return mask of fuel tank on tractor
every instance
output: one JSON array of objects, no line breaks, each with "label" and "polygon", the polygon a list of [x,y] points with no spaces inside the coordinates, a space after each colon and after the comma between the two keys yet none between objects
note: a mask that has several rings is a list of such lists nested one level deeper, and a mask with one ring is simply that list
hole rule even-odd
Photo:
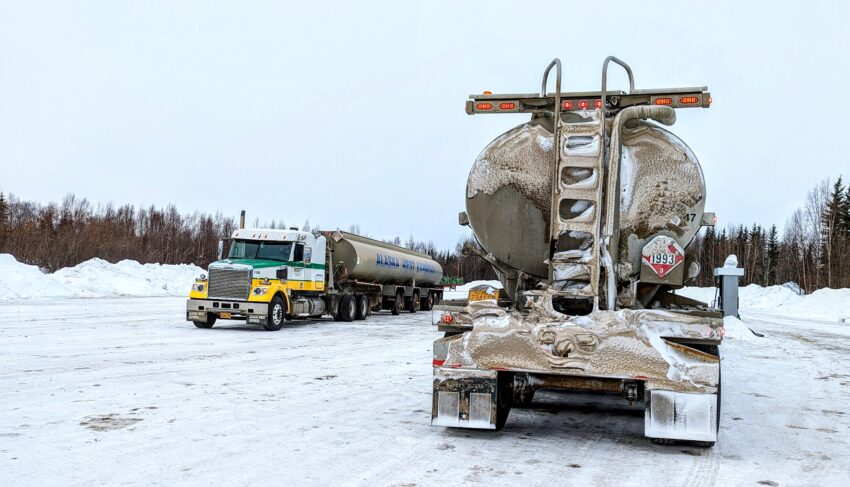
[{"label": "fuel tank on tractor", "polygon": [[[552,187],[551,175],[555,148],[551,118],[538,117],[511,129],[494,140],[481,152],[471,169],[467,184],[466,212],[472,229],[482,247],[504,265],[539,279],[546,279]],[[660,233],[673,237],[683,249],[693,239],[699,229],[705,203],[705,182],[699,162],[688,146],[675,135],[652,122],[631,119],[621,130],[622,149],[620,158],[621,188],[619,215],[619,244],[620,268],[635,274],[639,269],[640,251],[647,239]],[[574,189],[597,184],[595,172],[590,169],[571,168],[561,174],[561,184]],[[596,211],[592,203],[579,200],[558,208],[562,218],[578,217],[583,213]],[[597,141],[580,139],[569,143],[566,151],[590,150]],[[556,250],[580,249],[584,243],[579,239],[561,239]],[[581,122],[581,115],[566,112],[561,118],[566,122]]]}]

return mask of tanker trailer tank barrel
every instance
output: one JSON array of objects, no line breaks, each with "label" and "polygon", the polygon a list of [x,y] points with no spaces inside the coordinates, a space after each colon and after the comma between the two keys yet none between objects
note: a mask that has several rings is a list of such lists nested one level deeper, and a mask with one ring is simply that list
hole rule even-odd
[{"label": "tanker trailer tank barrel", "polygon": [[442,267],[427,255],[387,243],[348,233],[336,231],[331,236],[333,251],[333,265],[343,264],[348,278],[367,282],[383,284],[414,284],[418,286],[432,286],[438,284],[443,274]]}]

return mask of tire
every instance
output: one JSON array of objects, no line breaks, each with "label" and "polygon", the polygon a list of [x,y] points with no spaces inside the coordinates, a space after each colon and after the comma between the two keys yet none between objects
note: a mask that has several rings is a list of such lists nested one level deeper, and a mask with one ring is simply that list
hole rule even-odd
[{"label": "tire", "polygon": [[428,293],[423,307],[422,308],[423,311],[430,311],[432,310],[435,303],[435,294],[433,293]]},{"label": "tire", "polygon": [[349,294],[345,294],[342,298],[339,305],[338,315],[339,321],[350,322],[354,320],[356,315],[357,309],[355,297]]},{"label": "tire", "polygon": [[341,305],[342,297],[341,297],[337,300],[336,304],[336,308],[333,312],[332,316],[333,316],[334,321],[341,321],[340,318],[339,310],[341,309]]},{"label": "tire", "polygon": [[275,295],[269,305],[269,308],[266,323],[263,327],[268,331],[277,331],[281,329],[285,320],[286,312],[286,303],[280,295]]},{"label": "tire", "polygon": [[415,292],[412,297],[410,301],[410,305],[408,309],[409,313],[415,313],[420,309],[421,305],[420,297],[418,292]]},{"label": "tire", "polygon": [[216,315],[207,313],[207,321],[193,321],[193,324],[198,328],[207,329],[212,328],[215,323],[217,318]]},{"label": "tire", "polygon": [[391,314],[394,315],[399,315],[401,310],[403,298],[403,294],[397,291],[396,296],[396,297],[391,309]]},{"label": "tire", "polygon": [[368,297],[364,295],[356,296],[356,309],[354,317],[355,320],[365,320],[369,313],[370,306],[370,302]]},{"label": "tire", "polygon": [[504,427],[510,412],[513,399],[513,374],[507,373],[499,373],[497,379],[497,394],[496,401],[497,411],[495,428],[498,432]]}]

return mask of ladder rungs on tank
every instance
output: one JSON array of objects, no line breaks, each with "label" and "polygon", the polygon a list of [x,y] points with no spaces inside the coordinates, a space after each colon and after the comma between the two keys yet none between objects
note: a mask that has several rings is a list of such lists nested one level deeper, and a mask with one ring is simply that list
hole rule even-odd
[{"label": "ladder rungs on tank", "polygon": [[[598,308],[600,270],[599,253],[600,223],[602,203],[602,184],[604,180],[604,115],[601,109],[578,112],[588,121],[576,123],[561,122],[559,128],[559,161],[553,191],[553,210],[557,215],[553,220],[552,237],[555,251],[550,261],[552,268],[552,284],[559,295],[569,298],[585,299],[592,298],[594,307]],[[569,242],[568,247],[559,249],[558,240]]]}]

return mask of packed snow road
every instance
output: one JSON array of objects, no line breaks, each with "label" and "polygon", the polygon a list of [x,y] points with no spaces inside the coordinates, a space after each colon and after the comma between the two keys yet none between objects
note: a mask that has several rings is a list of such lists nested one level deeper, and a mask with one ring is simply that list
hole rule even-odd
[{"label": "packed snow road", "polygon": [[272,333],[225,321],[206,331],[183,321],[183,298],[117,298],[0,304],[0,485],[228,484],[307,485],[438,485],[480,482],[489,485],[844,485],[850,466],[850,366],[850,326],[827,322],[808,322],[766,315],[745,316],[746,323],[765,337],[724,342],[722,423],[719,443],[711,450],[688,445],[659,446],[643,437],[643,410],[613,397],[540,392],[530,410],[513,409],[505,430],[499,433],[429,427],[431,391],[431,343],[437,336],[426,315],[374,315],[365,323],[301,322]]}]

